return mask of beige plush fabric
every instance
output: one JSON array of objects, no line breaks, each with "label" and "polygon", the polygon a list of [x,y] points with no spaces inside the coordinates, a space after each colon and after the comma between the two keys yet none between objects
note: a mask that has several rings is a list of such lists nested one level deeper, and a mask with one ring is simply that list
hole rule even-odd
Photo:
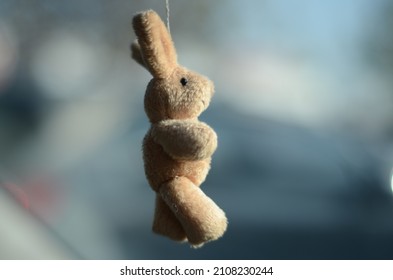
[{"label": "beige plush fabric", "polygon": [[207,108],[214,91],[213,83],[206,77],[178,65],[176,53],[171,37],[159,16],[152,9],[136,14],[133,19],[133,27],[138,39],[131,45],[132,57],[152,74],[153,78],[148,84],[145,95],[145,111],[152,125],[143,140],[143,152],[146,176],[151,187],[156,193],[156,206],[153,227],[153,231],[178,241],[188,241],[192,246],[197,247],[201,246],[205,243],[217,239],[223,235],[227,227],[227,219],[224,213],[199,187],[205,179],[210,168],[211,157],[217,147],[217,136],[213,129],[206,124],[198,120],[198,116]]}]

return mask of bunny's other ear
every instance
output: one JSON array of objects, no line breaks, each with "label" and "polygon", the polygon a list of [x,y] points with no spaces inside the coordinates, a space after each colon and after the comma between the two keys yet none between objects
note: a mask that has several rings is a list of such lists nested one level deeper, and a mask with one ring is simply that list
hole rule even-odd
[{"label": "bunny's other ear", "polygon": [[130,48],[131,52],[131,57],[142,66],[145,67],[145,65],[141,51],[140,46],[137,39],[131,44]]},{"label": "bunny's other ear", "polygon": [[162,21],[156,12],[149,10],[148,11],[142,12],[134,16],[133,21],[133,27],[137,36],[144,63],[145,66],[152,75],[156,78],[164,78],[171,74],[173,70],[177,65],[176,51],[173,44],[171,37]]}]

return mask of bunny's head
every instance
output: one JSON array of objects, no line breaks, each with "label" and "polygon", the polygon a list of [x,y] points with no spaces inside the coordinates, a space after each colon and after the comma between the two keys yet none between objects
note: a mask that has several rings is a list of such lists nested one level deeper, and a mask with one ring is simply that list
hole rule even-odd
[{"label": "bunny's head", "polygon": [[197,118],[208,106],[214,91],[213,83],[207,78],[195,72],[188,70],[177,63],[176,51],[170,35],[160,17],[154,11],[150,10],[137,14],[133,19],[133,27],[137,36],[137,40],[132,46],[132,57],[152,74],[153,78],[148,84],[145,96],[145,110],[149,118],[152,123],[167,119],[188,119]]}]

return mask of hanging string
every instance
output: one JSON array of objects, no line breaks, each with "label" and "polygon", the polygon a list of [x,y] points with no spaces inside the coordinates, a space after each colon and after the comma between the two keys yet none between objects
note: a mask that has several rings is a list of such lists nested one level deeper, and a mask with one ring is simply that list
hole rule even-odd
[{"label": "hanging string", "polygon": [[166,15],[167,19],[166,17],[167,24],[167,28],[169,33],[170,33],[170,26],[169,19],[170,13],[169,4],[169,0],[166,0]]}]

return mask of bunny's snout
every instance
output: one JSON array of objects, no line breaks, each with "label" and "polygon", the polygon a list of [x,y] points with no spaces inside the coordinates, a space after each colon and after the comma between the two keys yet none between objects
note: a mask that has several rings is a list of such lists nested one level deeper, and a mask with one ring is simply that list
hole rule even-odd
[{"label": "bunny's snout", "polygon": [[202,77],[205,79],[203,88],[203,92],[201,95],[201,100],[205,109],[209,106],[211,98],[213,97],[215,88],[214,89],[214,84],[212,81],[205,77]]},{"label": "bunny's snout", "polygon": [[214,94],[215,90],[214,83],[210,80],[208,80],[210,89],[210,96],[212,97]]}]

